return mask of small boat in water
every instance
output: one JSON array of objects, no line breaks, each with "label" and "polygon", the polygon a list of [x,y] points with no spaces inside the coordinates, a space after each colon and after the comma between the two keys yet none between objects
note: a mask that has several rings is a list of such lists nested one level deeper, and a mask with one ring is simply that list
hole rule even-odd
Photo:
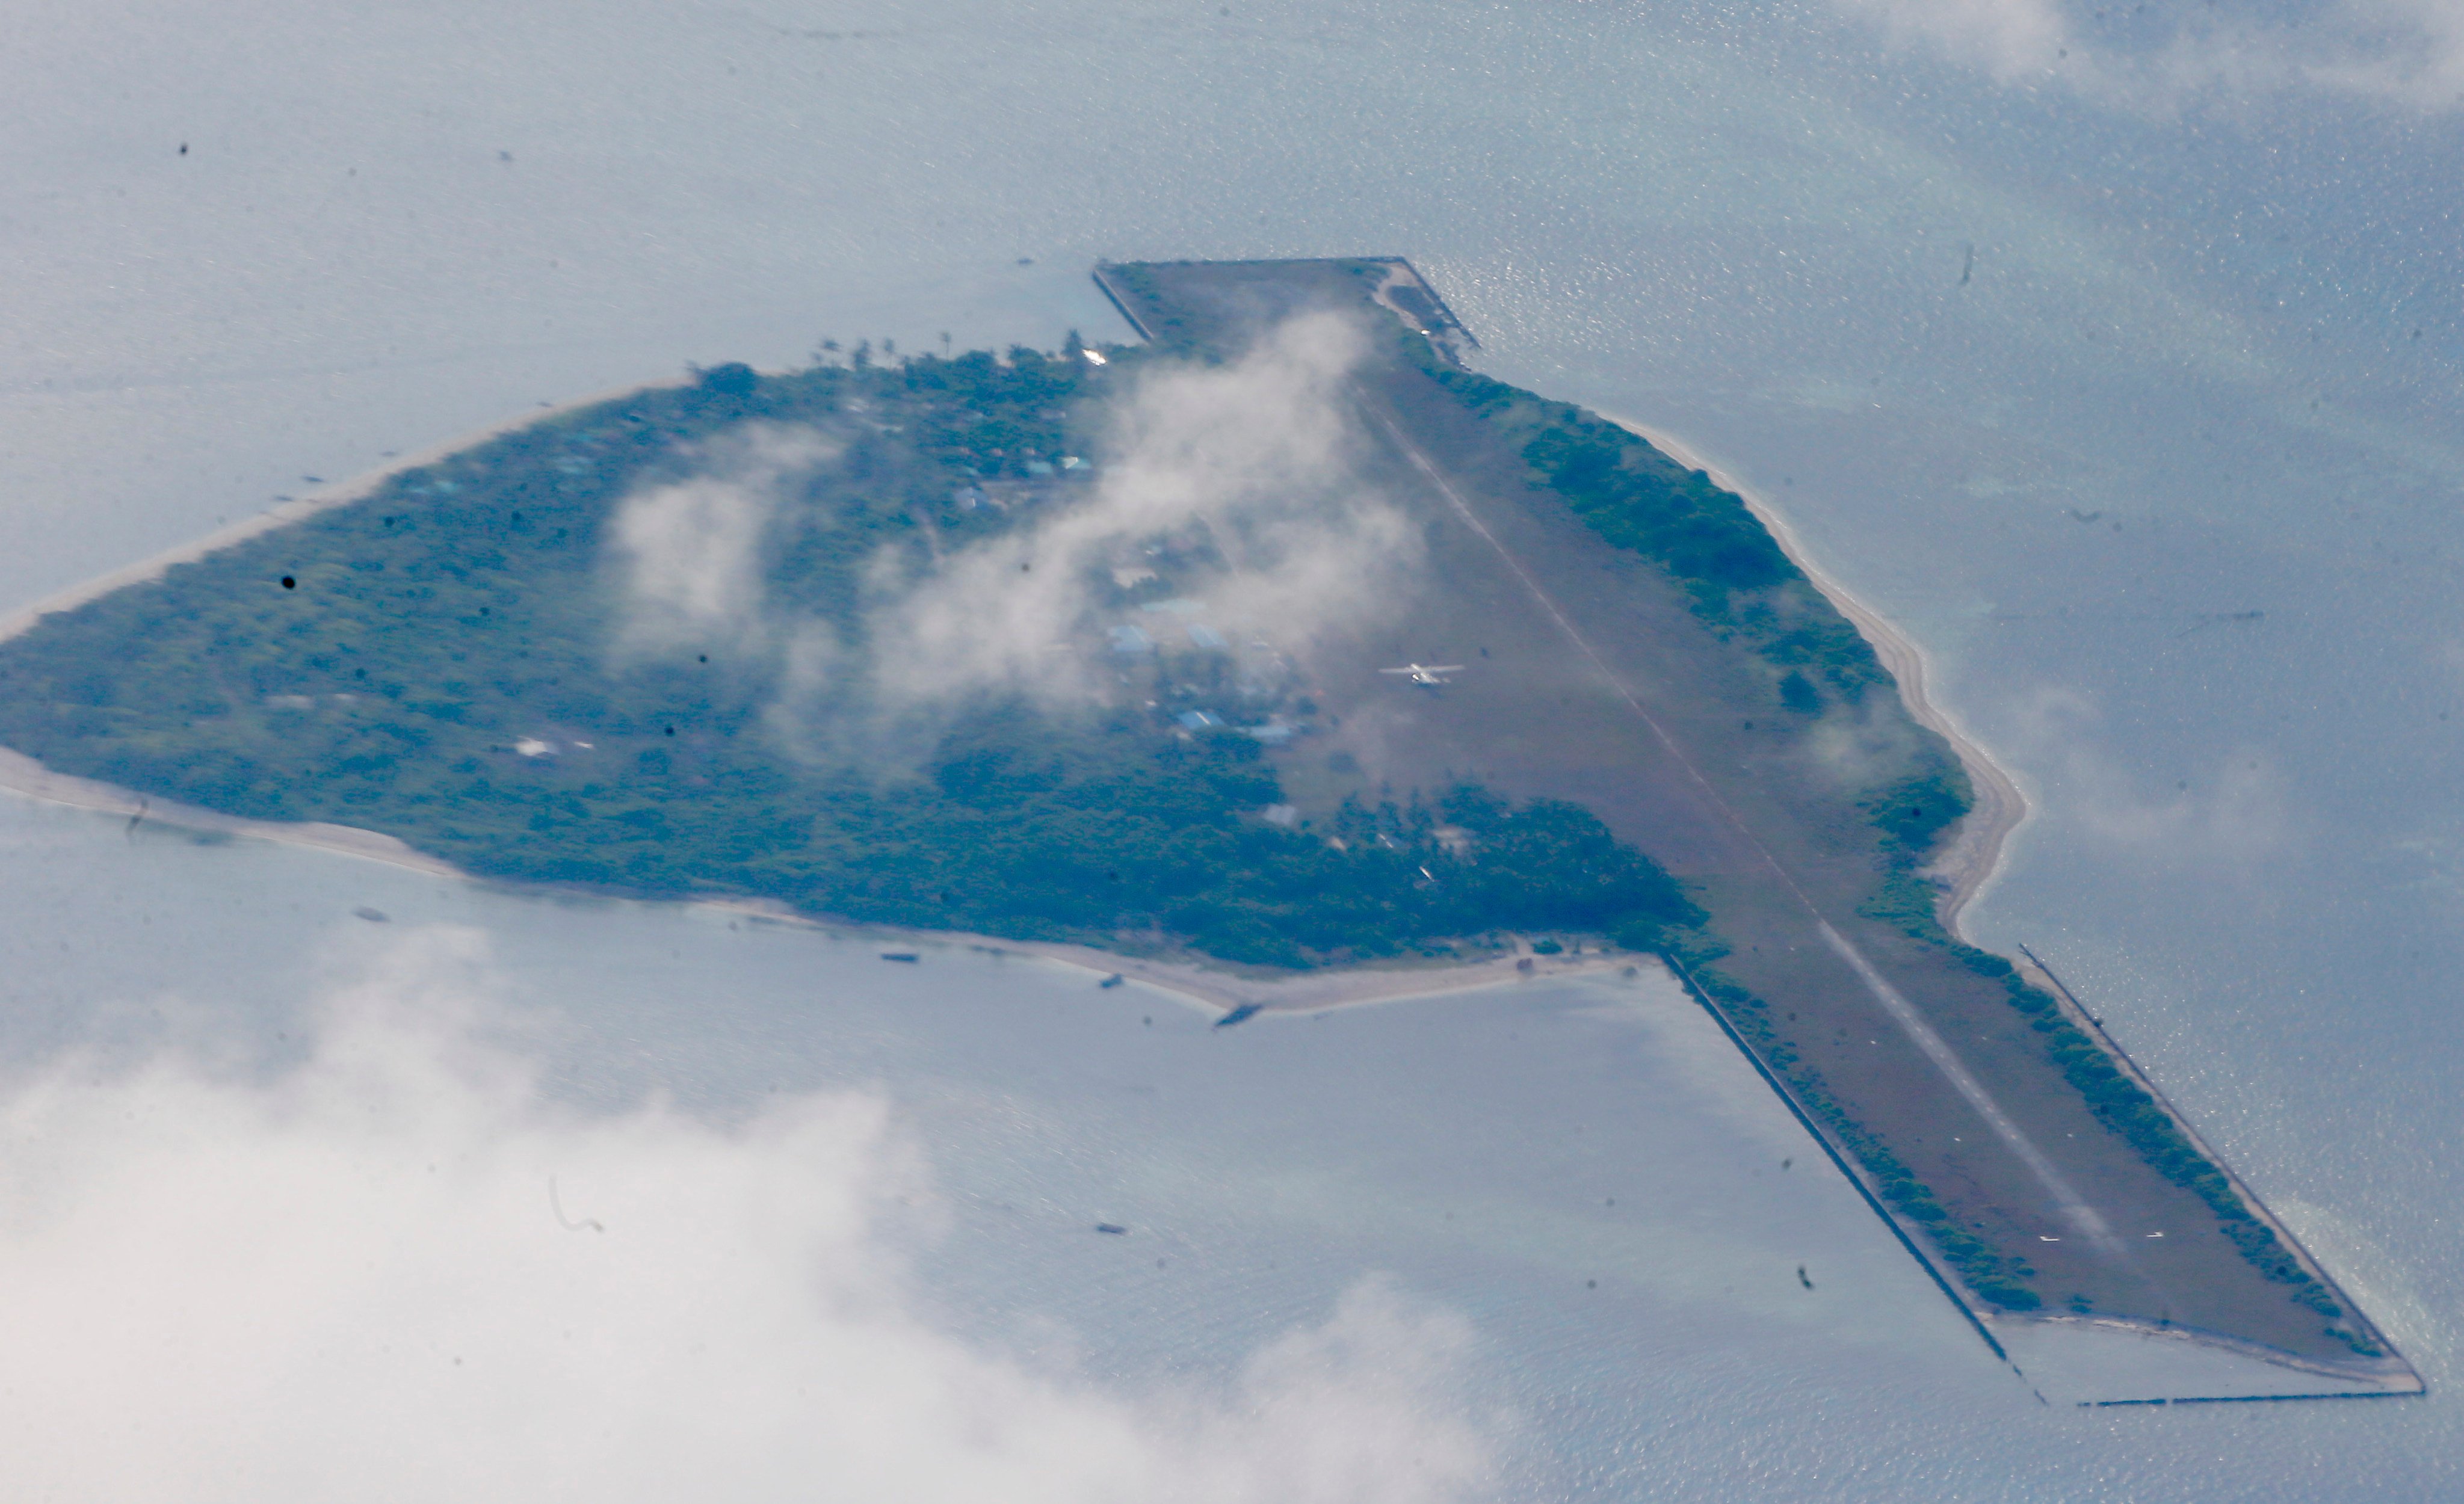
[{"label": "small boat in water", "polygon": [[880,958],[886,961],[912,964],[919,963],[919,953],[909,951],[889,951],[880,953]]},{"label": "small boat in water", "polygon": [[1125,977],[1119,973],[1114,973],[1108,976],[1099,984],[1099,988],[1108,990],[1119,987],[1124,984]]}]

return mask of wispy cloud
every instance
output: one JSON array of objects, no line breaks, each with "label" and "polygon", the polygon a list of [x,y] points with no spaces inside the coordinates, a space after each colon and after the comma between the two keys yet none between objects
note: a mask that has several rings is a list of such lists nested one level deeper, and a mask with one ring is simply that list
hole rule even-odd
[{"label": "wispy cloud", "polygon": [[755,424],[712,443],[701,472],[642,489],[620,503],[605,538],[616,598],[613,659],[619,667],[682,653],[726,653],[737,684],[760,696],[768,728],[783,749],[804,758],[851,760],[884,771],[903,767],[950,713],[988,696],[1018,696],[1057,708],[1106,704],[1116,690],[1109,628],[1121,624],[1116,580],[1126,570],[1157,568],[1221,630],[1295,651],[1328,629],[1368,622],[1390,604],[1422,555],[1419,528],[1363,477],[1360,435],[1344,386],[1366,351],[1364,332],[1347,316],[1324,313],[1288,319],[1232,362],[1153,365],[1100,417],[1102,464],[1090,488],[1060,487],[1015,528],[948,554],[889,544],[861,568],[863,631],[852,633],[772,589],[764,561],[791,528],[814,523],[787,504],[806,474],[838,459],[838,446],[809,429]]},{"label": "wispy cloud", "polygon": [[2281,853],[2299,832],[2292,792],[2277,759],[2260,748],[2232,748],[2170,781],[2123,765],[2104,750],[2099,728],[2102,717],[2091,700],[2069,690],[2047,689],[2034,695],[2019,718],[2013,743],[2024,763],[2040,771],[2054,811],[2077,818],[2085,832],[2135,861],[2169,868],[2201,870],[2225,880],[2247,874],[2262,860]]},{"label": "wispy cloud", "polygon": [[1984,67],[2006,80],[2044,71],[2068,50],[2070,29],[2056,0],[1837,0],[1846,10],[1879,18],[1895,35],[1930,43],[1957,60]]},{"label": "wispy cloud", "polygon": [[2346,34],[2332,54],[2311,61],[2310,76],[2319,83],[2406,103],[2428,111],[2464,107],[2464,4],[2454,0],[2353,0],[2344,10]]},{"label": "wispy cloud", "polygon": [[1357,1501],[1408,1504],[1463,1497],[1490,1480],[1496,1438],[1454,1395],[1468,1328],[1373,1282],[1351,1293],[1324,1321],[1275,1340],[1221,1384],[1118,1387],[985,1349],[929,1321],[888,1229],[934,1194],[928,1166],[880,1093],[825,1093],[781,1100],[747,1122],[716,1123],[662,1101],[610,1116],[555,1104],[500,1034],[483,937],[446,927],[415,933],[329,1001],[304,1062],[264,1080],[173,1053],[125,1071],[74,1061],[0,1093],[1,1433],[11,1496],[37,1498],[447,1499],[1068,1501]]},{"label": "wispy cloud", "polygon": [[2079,0],[1835,0],[1843,10],[1877,20],[1902,40],[1924,45],[2008,82],[2063,86],[2108,104],[2163,114],[2208,101],[2237,103],[2305,92],[2362,99],[2407,110],[2443,111],[2464,106],[2464,4],[2456,0],[2323,0],[2263,18],[2223,8],[2153,9]]},{"label": "wispy cloud", "polygon": [[1879,712],[1875,702],[1863,701],[1834,705],[1810,728],[1802,743],[1801,759],[1837,788],[1861,794],[1906,775],[1908,769],[1924,749],[1918,734],[1894,703]]},{"label": "wispy cloud", "polygon": [[877,611],[872,627],[884,697],[931,703],[991,688],[1067,702],[1100,692],[1089,644],[1100,640],[1090,582],[1112,565],[1137,561],[1146,547],[1171,546],[1180,560],[1179,585],[1203,594],[1214,619],[1298,643],[1331,625],[1366,619],[1391,598],[1395,580],[1418,559],[1421,538],[1403,513],[1363,481],[1344,381],[1365,353],[1364,336],[1348,316],[1321,313],[1279,325],[1240,360],[1221,365],[1169,365],[1148,374],[1112,413],[1106,466],[1091,498],[948,560]]},{"label": "wispy cloud", "polygon": [[763,575],[763,550],[779,510],[781,486],[796,474],[836,458],[837,447],[807,428],[757,423],[733,430],[710,446],[699,472],[686,479],[644,488],[622,500],[609,525],[608,548],[620,580],[617,649],[621,658],[716,649],[733,655],[760,654],[772,646],[773,622]]}]

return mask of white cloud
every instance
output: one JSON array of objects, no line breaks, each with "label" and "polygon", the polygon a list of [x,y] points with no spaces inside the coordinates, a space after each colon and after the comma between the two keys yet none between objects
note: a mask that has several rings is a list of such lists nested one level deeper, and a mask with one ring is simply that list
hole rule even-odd
[{"label": "white cloud", "polygon": [[2252,19],[2246,11],[2211,7],[2153,12],[2088,0],[1835,0],[1843,10],[1879,20],[1896,38],[1927,46],[2007,82],[2048,82],[2126,108],[2164,114],[2208,100],[2234,103],[2291,93],[2313,92],[2358,98],[2407,109],[2439,112],[2464,104],[2464,0],[2324,0],[2273,20]]},{"label": "white cloud", "polygon": [[1215,557],[1177,576],[1182,588],[1201,593],[1217,621],[1269,631],[1279,643],[1300,643],[1326,627],[1374,616],[1419,556],[1420,536],[1400,512],[1361,480],[1345,382],[1365,352],[1363,333],[1345,315],[1318,314],[1288,319],[1232,363],[1171,365],[1147,375],[1114,411],[1108,458],[1093,497],[954,557],[883,606],[872,625],[883,697],[933,703],[982,688],[1016,689],[1054,699],[1083,698],[1097,688],[1092,664],[1101,656],[1089,582],[1155,538],[1201,539]]},{"label": "white cloud", "polygon": [[765,726],[792,753],[815,757],[823,748],[815,733],[835,712],[844,708],[849,686],[843,682],[842,666],[848,655],[834,627],[816,620],[780,623],[778,634],[781,643],[774,685],[764,715]]},{"label": "white cloud", "polygon": [[1929,42],[1955,59],[1983,67],[2005,80],[2052,66],[2070,42],[2068,27],[2055,0],[1838,0],[1845,9],[1877,16],[1897,36]]},{"label": "white cloud", "polygon": [[264,1080],[176,1052],[128,1071],[72,1061],[0,1093],[0,1445],[12,1498],[205,1501],[550,1499],[1034,1501],[1422,1501],[1461,1497],[1489,1481],[1495,1432],[1453,1397],[1468,1330],[1373,1284],[1353,1292],[1325,1323],[1277,1339],[1221,1385],[1115,1389],[984,1350],[920,1319],[887,1227],[933,1199],[929,1174],[879,1093],[825,1093],[781,1101],[744,1123],[711,1123],[662,1101],[601,1116],[552,1103],[503,1035],[479,935],[441,928],[414,933],[326,1007],[306,1061]]},{"label": "white cloud", "polygon": [[1907,770],[1924,747],[1895,702],[1886,702],[1890,708],[1878,716],[1872,704],[1863,700],[1832,706],[1809,730],[1802,743],[1801,758],[1841,790],[1864,792],[1907,775]]},{"label": "white cloud", "polygon": [[[701,473],[640,490],[618,506],[605,538],[617,596],[617,665],[674,654],[721,651],[763,706],[765,727],[788,753],[887,771],[908,767],[955,708],[984,692],[1023,694],[1050,705],[1101,703],[1113,688],[1111,627],[1122,621],[1105,592],[1160,563],[1178,591],[1204,597],[1202,628],[1224,642],[1266,638],[1279,651],[1303,651],[1321,631],[1371,621],[1393,600],[1423,551],[1419,528],[1363,478],[1348,381],[1366,351],[1364,333],[1349,316],[1328,313],[1289,318],[1231,363],[1162,363],[1149,369],[1104,416],[1103,463],[1091,487],[1053,491],[1018,527],[949,555],[885,546],[863,568],[864,632],[854,639],[766,587],[766,555],[798,520],[784,511],[798,473],[837,458],[839,448],[809,429],[753,424],[711,443]],[[1174,642],[1184,629],[1136,617]]]},{"label": "white cloud", "polygon": [[837,449],[808,429],[755,423],[734,430],[711,445],[704,470],[685,480],[640,490],[621,502],[609,525],[608,547],[622,582],[617,645],[620,656],[716,649],[734,654],[758,652],[768,643],[769,624],[761,555],[778,510],[781,485],[791,476],[833,458]]},{"label": "white cloud", "polygon": [[2040,770],[2057,811],[2072,815],[2096,838],[2139,861],[2229,878],[2256,870],[2254,864],[2284,848],[2298,834],[2292,790],[2273,756],[2255,747],[2230,750],[2189,775],[2167,782],[2118,763],[2102,750],[2096,730],[2101,716],[2090,700],[2068,690],[2040,691],[2022,712],[2015,741],[2024,762]]},{"label": "white cloud", "polygon": [[2348,35],[2337,48],[2308,62],[2308,76],[2317,83],[2394,100],[2429,111],[2464,106],[2464,0],[2351,0],[2343,10],[2343,29]]}]

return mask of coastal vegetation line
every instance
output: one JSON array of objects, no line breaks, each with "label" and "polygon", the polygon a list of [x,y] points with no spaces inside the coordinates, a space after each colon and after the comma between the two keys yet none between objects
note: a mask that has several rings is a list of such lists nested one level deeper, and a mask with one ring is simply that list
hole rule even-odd
[{"label": "coastal vegetation line", "polygon": [[[1524,528],[1518,544],[1559,592],[1585,579],[1577,556],[1531,513],[1573,513],[1598,537],[1654,558],[1693,624],[1638,620],[1638,599],[1599,603],[1594,641],[1652,648],[1660,662],[1629,652],[1611,672],[1650,685],[1655,709],[1698,750],[1662,764],[1682,783],[1695,763],[1722,774],[1759,754],[1765,766],[1720,782],[1714,822],[1742,807],[1750,829],[1726,852],[1683,830],[1667,801],[1626,800],[1593,781],[1586,803],[1677,870],[1710,912],[1709,923],[1671,933],[1666,948],[1748,1046],[1850,1151],[1898,1216],[1919,1229],[1987,1311],[2143,1322],[2151,1329],[2194,1333],[2404,1387],[2419,1381],[2150,1098],[2008,961],[1965,945],[1942,924],[1961,883],[1941,881],[1944,839],[1974,806],[1962,768],[1942,738],[1921,729],[1875,765],[1851,799],[1806,799],[1807,767],[1772,768],[1758,693],[1837,727],[1849,711],[1870,726],[1909,719],[1871,649],[1780,552],[1742,501],[1596,418],[1463,371],[1436,341],[1361,379],[1478,498],[1491,526]],[[1201,346],[1276,305],[1274,291],[1314,284],[1317,295],[1339,297],[1342,277],[1382,277],[1382,263],[1160,264],[1107,270],[1160,338]],[[2002,1166],[1981,1165],[1974,1136],[1928,1131],[1947,1075],[1862,1051],[1873,1005],[1840,1006],[1846,994],[1903,990],[1919,1003],[1910,1054],[1948,1036],[1976,1076],[1977,1128],[2015,1115]],[[1873,960],[1843,977],[1805,959],[1803,921],[1773,909],[1773,892],[1857,935],[1838,951]],[[1706,683],[1749,658],[1746,691],[1727,696],[1725,731],[1711,695],[1670,693],[1659,668],[1673,655]],[[2139,1246],[2069,1234],[2056,1184],[2090,1187],[2095,1221],[2133,1223]],[[1583,782],[1582,761],[1633,762],[1606,738],[1533,774],[1524,787]],[[1489,455],[1453,415],[1460,405],[1493,424]],[[1519,453],[1542,484],[1518,484],[1496,449]],[[2031,1145],[2066,1162],[2051,1180],[2030,1170]],[[1471,739],[1495,740],[1507,714],[1488,713]],[[2009,1214],[2027,1200],[2043,1212]]]},{"label": "coastal vegetation line", "polygon": [[[1120,683],[1106,703],[1070,711],[996,694],[915,728],[869,714],[802,729],[798,751],[781,754],[776,678],[728,651],[613,659],[606,532],[628,499],[707,476],[731,435],[762,425],[808,427],[840,447],[832,462],[791,476],[765,536],[765,588],[861,653],[882,557],[919,572],[1083,503],[1101,473],[1104,414],[1144,372],[1227,339],[1111,268],[1159,335],[1154,349],[877,359],[867,349],[781,377],[730,367],[563,415],[385,481],[374,494],[43,621],[0,652],[0,739],[84,775],[267,820],[319,819],[389,833],[480,875],[664,898],[751,896],[811,914],[1290,972],[1370,962],[1479,960],[1521,946],[1665,952],[1692,970],[1760,1062],[1772,1062],[1990,1310],[2039,1309],[2044,1285],[2110,1311],[2139,1296],[2029,1257],[2006,1230],[1969,1225],[1955,1174],[1901,1154],[1885,1102],[1826,1063],[1786,1005],[1797,994],[1750,971],[1769,926],[1712,845],[1655,847],[1652,831],[1466,736],[1382,756],[1368,728],[1477,707],[1481,686],[1428,694],[1343,674],[1322,643],[1253,642],[1187,611],[1223,545],[1194,529],[1139,539],[1083,583],[1112,638],[1083,644]],[[1398,328],[1372,361],[1419,431],[1441,397],[1449,434],[1473,433],[1595,540],[1649,561],[1710,649],[1687,649],[1760,707],[1745,723],[1759,756],[1795,748],[1896,689],[1890,673],[1735,496],[1601,419],[1464,372]],[[1958,759],[1915,736],[1887,774],[1819,816],[1824,839],[1860,854],[1859,917],[1995,986],[2057,1059],[2070,1041],[2028,1013],[2033,990],[1942,931],[1928,866],[1971,802]],[[2195,1188],[2207,1156],[2139,1120],[2083,1035],[2063,1070],[2107,1127],[2175,1185]],[[2238,1252],[2264,1274],[2272,1232]],[[2233,1189],[2201,1198],[2229,1229]]]}]

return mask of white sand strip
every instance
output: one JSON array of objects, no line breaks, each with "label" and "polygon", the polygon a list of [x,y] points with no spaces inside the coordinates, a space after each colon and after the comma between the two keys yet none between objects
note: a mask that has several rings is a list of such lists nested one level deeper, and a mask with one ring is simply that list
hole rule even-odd
[{"label": "white sand strip", "polygon": [[1947,929],[1967,940],[1959,920],[1966,906],[1999,875],[2007,841],[2031,814],[2031,805],[2016,778],[1995,761],[1956,717],[1929,699],[1930,663],[1925,651],[1900,627],[1866,603],[1820,566],[1785,516],[1765,498],[1683,442],[1662,431],[1614,414],[1603,414],[1685,467],[1705,471],[1717,486],[1736,493],[1771,534],[1785,554],[1858,629],[1894,677],[1911,718],[1947,740],[1969,777],[1976,803],[1930,869],[1947,884],[1937,912]]},{"label": "white sand strip", "polygon": [[175,565],[188,562],[336,507],[364,498],[392,476],[437,462],[506,433],[641,391],[684,384],[680,380],[638,384],[607,390],[556,405],[532,409],[471,433],[432,445],[368,472],[323,487],[209,534],[49,597],[0,620],[0,643],[30,629],[41,616],[70,609],[124,587],[159,578]]}]

